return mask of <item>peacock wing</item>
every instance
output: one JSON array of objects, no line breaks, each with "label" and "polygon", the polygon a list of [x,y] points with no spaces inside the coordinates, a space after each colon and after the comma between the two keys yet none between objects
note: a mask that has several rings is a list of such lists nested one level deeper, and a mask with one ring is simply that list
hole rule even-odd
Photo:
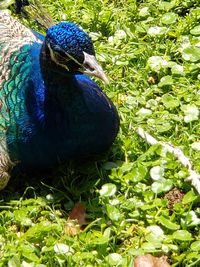
[{"label": "peacock wing", "polygon": [[[16,131],[16,122],[25,107],[24,103],[25,99],[25,89],[28,85],[30,88],[30,76],[33,66],[34,56],[38,56],[32,54],[32,49],[34,45],[40,47],[42,40],[36,37],[34,33],[9,15],[9,12],[6,10],[0,10],[0,79],[0,135],[2,138],[9,127],[13,127],[12,131]],[[24,128],[26,125],[26,119],[24,116]],[[14,138],[14,132],[13,135]]]},{"label": "peacock wing", "polygon": [[[13,158],[9,149],[9,144],[18,139],[20,135],[26,138],[26,134],[21,132],[26,131],[28,137],[28,132],[31,127],[26,102],[27,94],[28,91],[32,92],[31,81],[36,78],[31,76],[32,70],[34,67],[35,62],[40,62],[35,58],[39,56],[39,51],[42,41],[41,35],[39,38],[30,30],[9,15],[8,10],[0,10],[0,190],[6,186],[10,177],[10,171],[17,161],[17,158]],[[36,48],[32,49],[34,45]]]}]

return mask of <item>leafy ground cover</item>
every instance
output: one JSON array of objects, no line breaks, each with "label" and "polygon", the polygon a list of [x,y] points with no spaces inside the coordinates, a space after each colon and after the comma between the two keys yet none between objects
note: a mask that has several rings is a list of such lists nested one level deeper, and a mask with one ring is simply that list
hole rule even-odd
[{"label": "leafy ground cover", "polygon": [[[58,1],[42,0],[44,4],[54,19],[75,21],[88,31],[94,42],[98,58],[111,80],[109,86],[100,84],[116,105],[120,114],[121,126],[117,139],[112,148],[104,157],[94,162],[76,163],[61,167],[52,174],[39,174],[33,178],[22,176],[14,178],[0,196],[0,266],[18,267],[73,266],[133,266],[135,256],[149,253],[155,256],[166,256],[171,266],[200,266],[200,219],[199,196],[189,183],[185,181],[189,171],[179,163],[172,154],[168,153],[159,145],[150,146],[135,132],[140,126],[160,141],[168,142],[182,149],[200,174],[199,108],[200,103],[200,4],[193,0],[178,0],[168,1],[154,0],[140,1],[128,0],[114,1],[100,0],[76,1],[62,0]],[[85,227],[77,228],[75,234],[71,234],[67,220],[74,204],[80,201],[84,204],[86,210]],[[37,26],[23,19],[24,24]]]}]

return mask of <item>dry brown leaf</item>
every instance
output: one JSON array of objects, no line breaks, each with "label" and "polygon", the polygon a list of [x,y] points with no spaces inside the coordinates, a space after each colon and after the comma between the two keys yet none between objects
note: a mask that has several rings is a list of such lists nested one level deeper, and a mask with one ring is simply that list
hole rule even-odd
[{"label": "dry brown leaf", "polygon": [[136,257],[135,261],[134,262],[134,267],[170,267],[170,266],[167,262],[166,257],[155,257],[149,254],[145,255],[144,255]]},{"label": "dry brown leaf", "polygon": [[86,218],[85,220],[86,215],[85,211],[85,207],[82,203],[78,202],[79,203],[76,203],[74,207],[70,213],[65,226],[65,233],[71,236],[74,236],[80,233],[82,226],[86,224]]},{"label": "dry brown leaf", "polygon": [[81,226],[86,224],[86,218],[85,220],[86,215],[85,211],[85,207],[82,203],[78,202],[79,203],[76,203],[74,207],[70,213],[69,214],[69,219],[72,220],[77,220],[78,224]]}]

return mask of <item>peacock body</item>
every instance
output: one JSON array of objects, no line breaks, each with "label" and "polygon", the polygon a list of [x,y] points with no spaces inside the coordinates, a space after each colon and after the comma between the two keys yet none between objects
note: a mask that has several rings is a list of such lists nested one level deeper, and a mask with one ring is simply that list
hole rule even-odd
[{"label": "peacock body", "polygon": [[0,11],[0,130],[0,189],[5,188],[10,176],[10,171],[16,164],[24,170],[39,169],[45,169],[68,160],[90,157],[105,151],[111,146],[118,132],[119,122],[117,111],[113,104],[94,81],[87,74],[95,76],[107,81],[105,74],[96,61],[93,45],[88,35],[74,23],[68,22],[62,22],[49,28],[45,36],[30,30],[11,17],[7,11]]}]

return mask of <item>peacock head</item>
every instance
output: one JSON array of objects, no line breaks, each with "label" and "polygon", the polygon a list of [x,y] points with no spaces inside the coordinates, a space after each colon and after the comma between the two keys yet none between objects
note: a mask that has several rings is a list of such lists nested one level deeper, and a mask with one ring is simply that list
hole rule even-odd
[{"label": "peacock head", "polygon": [[60,66],[64,68],[68,71],[73,72],[79,71],[89,75],[97,77],[101,79],[106,83],[108,82],[108,79],[104,72],[102,68],[97,62],[93,45],[89,35],[80,28],[74,23],[70,22],[61,22],[51,27],[47,30],[46,39],[46,44],[49,50],[51,59],[53,61]]}]

